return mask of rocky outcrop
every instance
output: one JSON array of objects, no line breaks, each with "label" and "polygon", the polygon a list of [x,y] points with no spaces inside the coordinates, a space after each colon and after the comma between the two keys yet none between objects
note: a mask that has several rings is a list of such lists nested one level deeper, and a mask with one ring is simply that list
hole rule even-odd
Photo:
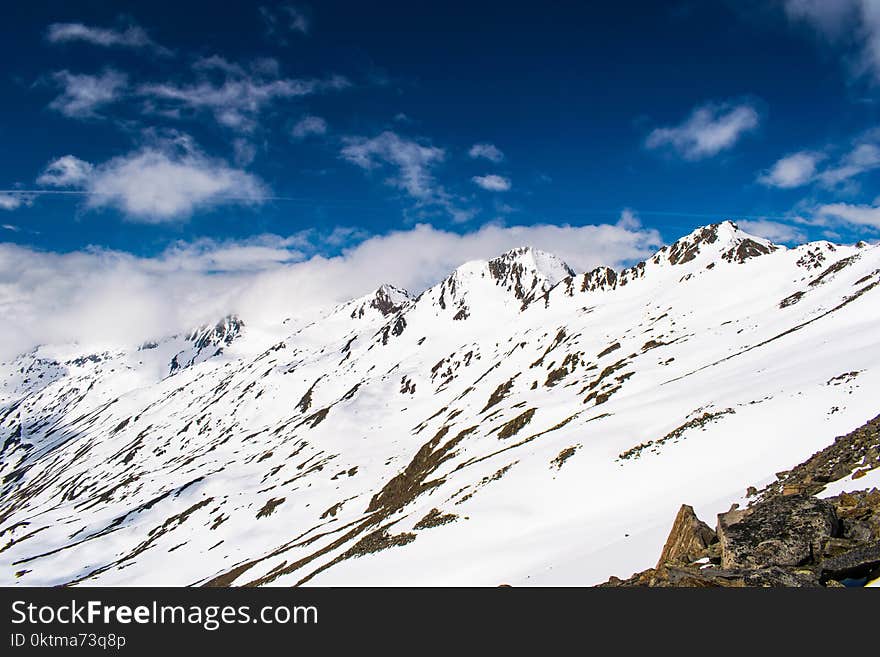
[{"label": "rocky outcrop", "polygon": [[[832,444],[812,456],[804,462],[786,472],[778,473],[777,480],[762,491],[762,497],[798,494],[817,494],[830,482],[841,479],[854,472],[853,479],[858,479],[860,475],[880,466],[880,415],[848,434],[837,437]],[[835,382],[833,378],[827,383],[832,386]]]},{"label": "rocky outcrop", "polygon": [[676,517],[671,531],[661,554],[657,567],[661,568],[665,563],[689,563],[705,552],[710,545],[717,542],[716,533],[705,523],[698,519],[693,508],[688,505],[682,505]]},{"label": "rocky outcrop", "polygon": [[695,587],[820,587],[859,586],[880,577],[880,491],[875,489],[840,495],[826,500],[804,495],[779,496],[768,498],[746,509],[735,509],[719,515],[717,529],[713,531],[696,517],[691,507],[684,505],[679,512],[656,567],[636,574],[626,580],[613,577],[600,586]]},{"label": "rocky outcrop", "polygon": [[[759,492],[750,485],[748,495],[755,498],[746,509],[734,505],[728,512],[719,514],[715,532],[699,520],[691,507],[685,504],[680,509],[656,567],[636,574],[624,581],[614,576],[601,586],[859,586],[880,577],[880,492],[876,489],[847,492],[825,499],[815,498],[829,483],[852,476],[853,486],[867,472],[880,466],[880,415],[851,432],[836,438],[832,444],[790,470],[777,474],[777,480]],[[849,372],[829,380],[828,385],[854,378],[859,372]]]},{"label": "rocky outcrop", "polygon": [[718,516],[717,534],[722,548],[721,567],[726,568],[759,568],[765,566],[797,566],[809,562],[822,552],[827,541],[835,534],[837,526],[837,516],[833,506],[823,500],[805,496],[792,496],[787,498],[775,498],[741,513],[736,510]]}]

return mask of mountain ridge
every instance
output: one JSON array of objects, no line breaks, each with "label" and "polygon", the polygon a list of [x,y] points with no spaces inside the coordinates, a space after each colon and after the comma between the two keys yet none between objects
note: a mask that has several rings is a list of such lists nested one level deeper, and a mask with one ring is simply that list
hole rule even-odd
[{"label": "mountain ridge", "polygon": [[[846,433],[877,414],[872,394],[880,380],[877,331],[880,249],[818,242],[789,249],[760,240],[723,221],[693,232],[640,263],[617,272],[606,267],[579,274],[560,261],[528,247],[464,266],[416,297],[390,285],[312,316],[263,327],[235,315],[190,332],[127,348],[85,353],[66,347],[43,347],[0,365],[0,557],[10,584],[197,584],[398,583],[402,584],[597,583],[616,572],[633,572],[658,553],[670,518],[684,498],[705,518],[742,497],[742,481],[761,482],[826,445],[827,436]],[[775,427],[764,437],[753,428],[765,425]]]}]

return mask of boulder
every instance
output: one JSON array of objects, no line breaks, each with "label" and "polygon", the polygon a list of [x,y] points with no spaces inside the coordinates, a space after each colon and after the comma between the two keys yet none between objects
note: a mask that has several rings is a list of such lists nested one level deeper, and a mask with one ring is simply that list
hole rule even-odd
[{"label": "boulder", "polygon": [[820,558],[829,539],[836,535],[838,524],[837,515],[834,506],[824,500],[803,495],[793,495],[771,499],[744,511],[735,510],[718,516],[718,528],[717,533],[722,549],[722,569],[763,568],[770,566],[795,566],[814,562]]}]

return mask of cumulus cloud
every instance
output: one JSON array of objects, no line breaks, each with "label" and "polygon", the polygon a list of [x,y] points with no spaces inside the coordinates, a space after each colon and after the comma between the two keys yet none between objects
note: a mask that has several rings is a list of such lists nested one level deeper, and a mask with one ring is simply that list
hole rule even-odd
[{"label": "cumulus cloud", "polygon": [[742,230],[757,236],[762,237],[777,243],[802,243],[807,240],[807,236],[805,232],[796,226],[768,220],[738,220],[737,223]]},{"label": "cumulus cloud", "polygon": [[801,151],[786,156],[777,161],[771,168],[760,175],[758,181],[765,186],[788,189],[802,186],[812,181],[815,176],[818,162],[825,157],[820,153]]},{"label": "cumulus cloud", "polygon": [[[341,76],[332,76],[322,79],[296,79],[278,78],[265,72],[259,73],[249,72],[236,68],[223,60],[217,60],[211,68],[223,71],[227,76],[221,81],[202,79],[192,84],[185,85],[168,82],[141,85],[138,89],[138,94],[147,99],[151,105],[147,109],[165,113],[185,110],[191,112],[209,112],[220,125],[237,131],[248,132],[256,128],[258,115],[275,101],[307,96],[319,93],[342,90],[350,86],[349,80]],[[207,70],[202,60],[201,70]],[[226,67],[219,65],[221,61],[225,63]]]},{"label": "cumulus cloud", "polygon": [[50,162],[41,175],[37,178],[36,182],[41,185],[55,187],[80,187],[84,186],[92,174],[94,169],[93,165],[72,155],[65,155]]},{"label": "cumulus cloud", "polygon": [[76,22],[70,23],[54,23],[49,26],[46,33],[46,39],[51,43],[83,42],[102,47],[117,47],[148,50],[157,55],[164,56],[171,56],[174,52],[160,45],[153,40],[144,29],[137,25],[131,24],[120,29],[104,28],[89,26]]},{"label": "cumulus cloud", "polygon": [[43,184],[81,189],[86,199],[86,207],[91,209],[116,208],[129,220],[144,223],[161,223],[184,220],[196,210],[209,208],[222,204],[258,204],[266,200],[268,189],[258,178],[219,159],[211,158],[200,151],[188,137],[182,135],[174,140],[159,141],[128,154],[114,158],[97,166],[70,155],[53,160],[37,180]]},{"label": "cumulus cloud", "polygon": [[481,188],[488,191],[499,192],[511,190],[511,182],[509,178],[494,174],[489,174],[482,176],[476,176],[472,177],[472,181]]},{"label": "cumulus cloud", "polygon": [[759,115],[756,109],[748,104],[716,104],[710,103],[694,109],[687,119],[677,126],[656,128],[648,136],[644,145],[650,149],[669,147],[687,160],[697,160],[711,157],[734,146],[742,136],[755,129],[759,124]]},{"label": "cumulus cloud", "polygon": [[471,158],[476,159],[482,158],[495,163],[501,162],[504,158],[503,152],[494,145],[490,143],[476,143],[469,149],[468,153]]},{"label": "cumulus cloud", "polygon": [[62,89],[62,93],[51,102],[49,107],[70,118],[91,118],[97,116],[96,110],[103,106],[116,102],[122,97],[127,85],[127,75],[114,70],[109,69],[98,75],[84,74],[73,74],[66,70],[59,71],[53,75],[53,79]]},{"label": "cumulus cloud", "polygon": [[267,188],[258,178],[242,170],[231,167],[221,160],[213,159],[193,150],[179,153],[166,149],[146,148],[124,156],[114,158],[96,168],[87,185],[87,206],[91,208],[113,207],[120,210],[129,220],[147,223],[160,223],[185,219],[196,209],[203,209],[226,203],[259,204],[265,200],[268,194]]},{"label": "cumulus cloud", "polygon": [[309,115],[303,117],[295,123],[291,130],[291,136],[296,139],[304,139],[310,136],[317,136],[326,134],[328,129],[327,123],[323,118],[316,116]]},{"label": "cumulus cloud", "polygon": [[786,14],[792,21],[809,25],[814,28],[818,36],[826,42],[855,49],[856,55],[854,61],[850,62],[852,72],[857,76],[866,75],[871,77],[876,81],[880,81],[880,4],[875,0],[782,0]]},{"label": "cumulus cloud", "polygon": [[[62,254],[44,252],[10,244],[0,244],[0,357],[8,357],[40,343],[64,343],[77,341],[84,345],[130,345],[178,332],[238,311],[250,325],[270,322],[366,294],[386,281],[417,293],[435,283],[466,260],[490,258],[517,246],[528,245],[557,254],[580,272],[604,264],[616,267],[649,256],[660,245],[661,238],[654,230],[631,230],[611,224],[582,226],[554,225],[511,226],[489,225],[461,234],[421,224],[409,229],[366,238],[349,227],[326,235],[308,231],[284,238],[270,235],[239,242],[216,242],[209,240],[177,244],[152,259],[99,249]],[[333,257],[321,255],[328,244],[351,244]]]}]

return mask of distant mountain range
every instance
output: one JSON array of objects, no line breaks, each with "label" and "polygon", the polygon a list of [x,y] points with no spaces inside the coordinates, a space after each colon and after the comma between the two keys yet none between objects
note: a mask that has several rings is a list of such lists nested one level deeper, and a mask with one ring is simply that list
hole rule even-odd
[{"label": "distant mountain range", "polygon": [[347,303],[290,317],[274,327],[251,326],[247,317],[229,316],[184,335],[166,336],[121,350],[84,353],[75,345],[43,345],[0,366],[0,583],[10,585],[102,584],[107,585],[589,585],[641,570],[661,553],[673,516],[685,501],[703,518],[749,502],[746,486],[767,487],[776,476],[877,415],[880,379],[880,245],[815,242],[789,249],[748,234],[729,221],[699,228],[633,268],[576,273],[554,255],[522,247],[488,261],[467,262],[418,297],[389,285]]}]

